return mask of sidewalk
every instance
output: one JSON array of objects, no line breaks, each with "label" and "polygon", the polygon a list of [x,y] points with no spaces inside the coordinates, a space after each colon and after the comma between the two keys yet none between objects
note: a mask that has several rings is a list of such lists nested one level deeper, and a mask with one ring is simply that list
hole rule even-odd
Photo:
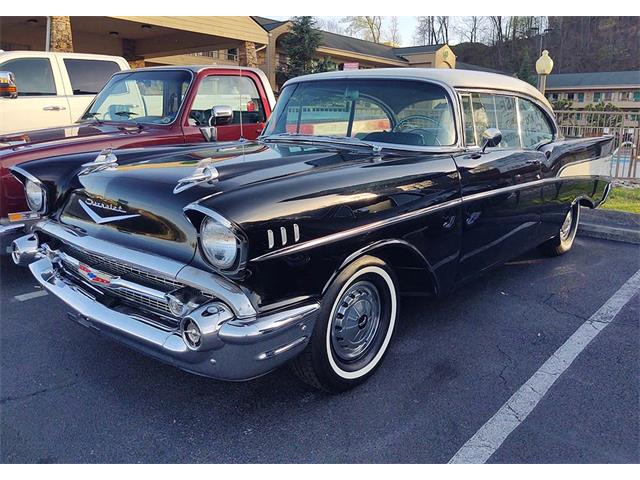
[{"label": "sidewalk", "polygon": [[582,206],[580,214],[580,222],[577,235],[636,244],[640,244],[640,215],[630,213],[598,209],[593,210]]}]

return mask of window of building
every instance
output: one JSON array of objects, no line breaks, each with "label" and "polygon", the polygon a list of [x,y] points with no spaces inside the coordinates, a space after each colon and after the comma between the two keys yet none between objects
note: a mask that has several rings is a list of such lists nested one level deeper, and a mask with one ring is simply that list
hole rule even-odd
[{"label": "window of building", "polygon": [[112,74],[120,70],[119,64],[111,61],[76,59],[64,59],[64,63],[66,67],[72,87],[73,95],[94,95],[98,93],[110,78]]},{"label": "window of building", "polygon": [[594,92],[593,94],[593,98],[594,102],[598,102],[602,101],[602,93],[600,92]]},{"label": "window of building", "polygon": [[611,92],[605,92],[604,95],[604,101],[609,102],[613,100],[613,93]]},{"label": "window of building", "polygon": [[572,101],[574,100],[575,96],[573,92],[569,92],[568,94],[567,92],[567,100]]},{"label": "window of building", "polygon": [[633,92],[633,101],[636,102],[640,102],[640,91],[637,91]]},{"label": "window of building", "polygon": [[264,122],[266,118],[261,99],[256,86],[250,78],[235,76],[214,76],[205,77],[199,84],[196,96],[193,102],[190,118],[195,121],[196,125],[208,125],[211,114],[211,109],[215,106],[229,106],[233,111],[233,119],[231,124],[252,124]]},{"label": "window of building", "polygon": [[57,94],[53,72],[51,66],[50,60],[45,58],[23,58],[21,59],[9,60],[0,66],[0,70],[5,71],[9,71],[14,73],[19,96],[54,96]]},{"label": "window of building", "polygon": [[585,94],[581,92],[579,93],[577,93],[577,102],[581,102],[580,103],[584,102],[585,98]]}]

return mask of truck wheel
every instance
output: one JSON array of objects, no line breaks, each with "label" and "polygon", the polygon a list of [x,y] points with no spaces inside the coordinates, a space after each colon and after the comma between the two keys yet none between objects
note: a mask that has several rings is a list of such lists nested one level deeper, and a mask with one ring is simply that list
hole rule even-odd
[{"label": "truck wheel", "polygon": [[370,256],[363,256],[347,266],[335,279],[325,293],[312,336],[305,350],[292,363],[292,369],[300,379],[314,387],[334,393],[350,389],[365,381],[381,363],[388,347],[395,328],[398,311],[397,283],[393,272],[383,260]]},{"label": "truck wheel", "polygon": [[578,229],[580,210],[580,206],[577,201],[571,208],[567,214],[563,222],[557,235],[541,245],[540,246],[540,250],[545,254],[549,256],[558,256],[563,254],[570,250],[573,244]]}]

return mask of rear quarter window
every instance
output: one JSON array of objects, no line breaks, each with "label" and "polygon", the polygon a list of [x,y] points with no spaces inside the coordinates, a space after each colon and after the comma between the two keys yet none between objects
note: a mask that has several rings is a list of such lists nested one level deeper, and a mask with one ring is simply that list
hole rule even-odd
[{"label": "rear quarter window", "polygon": [[64,59],[63,61],[68,73],[72,87],[73,95],[95,95],[103,88],[113,73],[120,71],[120,67],[116,62],[100,60],[80,59]]}]

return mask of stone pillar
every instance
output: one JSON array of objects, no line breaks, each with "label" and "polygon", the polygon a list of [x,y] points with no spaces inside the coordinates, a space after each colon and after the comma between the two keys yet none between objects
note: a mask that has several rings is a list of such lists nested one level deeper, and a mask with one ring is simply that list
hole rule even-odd
[{"label": "stone pillar", "polygon": [[125,38],[122,41],[122,56],[127,60],[129,64],[132,69],[145,67],[145,62],[144,57],[138,56],[136,53],[136,44],[135,40]]},{"label": "stone pillar", "polygon": [[258,66],[258,62],[255,44],[254,42],[242,42],[238,49],[238,58],[240,66],[254,67],[254,68]]},{"label": "stone pillar", "polygon": [[71,25],[70,17],[66,16],[52,16],[50,19],[50,41],[49,50],[55,52],[74,52]]}]

